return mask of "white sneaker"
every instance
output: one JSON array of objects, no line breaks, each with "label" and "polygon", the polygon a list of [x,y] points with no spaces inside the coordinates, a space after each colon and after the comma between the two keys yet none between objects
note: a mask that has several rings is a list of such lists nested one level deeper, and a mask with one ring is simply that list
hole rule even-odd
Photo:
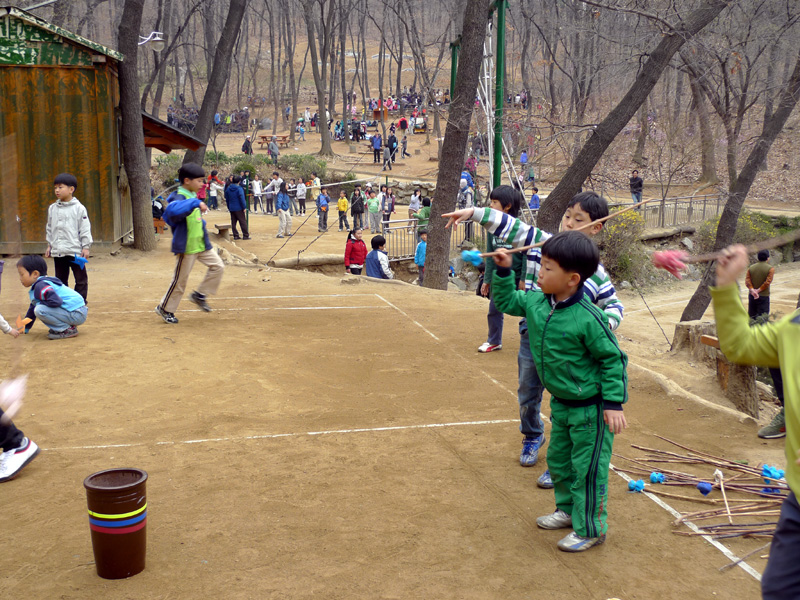
[{"label": "white sneaker", "polygon": [[572,525],[572,520],[570,515],[559,509],[556,510],[556,511],[550,514],[537,518],[536,522],[538,526],[543,529],[552,530],[566,528],[570,528]]},{"label": "white sneaker", "polygon": [[564,552],[581,552],[597,545],[603,544],[606,538],[605,534],[595,538],[582,537],[573,531],[557,543],[557,547]]},{"label": "white sneaker", "polygon": [[482,353],[486,353],[496,351],[502,349],[502,344],[492,344],[485,342],[478,348],[478,352]]},{"label": "white sneaker", "polygon": [[5,452],[0,455],[0,483],[8,481],[17,476],[21,470],[35,458],[39,452],[38,446],[33,442],[27,438],[23,438],[21,445],[17,448]]}]

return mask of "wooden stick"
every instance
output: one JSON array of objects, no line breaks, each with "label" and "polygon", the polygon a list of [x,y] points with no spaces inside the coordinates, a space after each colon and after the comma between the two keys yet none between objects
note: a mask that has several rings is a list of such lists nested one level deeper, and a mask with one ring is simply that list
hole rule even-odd
[{"label": "wooden stick", "polygon": [[[598,219],[571,231],[582,231],[590,228],[598,224],[601,224],[624,213],[654,201],[660,201],[663,199],[657,198],[650,198],[652,199],[645,200],[619,211],[608,215],[608,216]],[[547,240],[533,244],[504,251],[509,254],[523,252],[534,248],[541,247]],[[501,253],[495,252],[491,252],[489,253],[481,253],[479,257],[490,257],[499,255]]]},{"label": "wooden stick", "polygon": [[[775,237],[761,242],[749,245],[746,248],[748,254],[754,254],[762,250],[767,250],[782,246],[800,239],[800,228],[780,236]],[[688,256],[680,260],[684,263],[699,263],[710,262],[719,258],[723,255],[720,251],[692,256]]]},{"label": "wooden stick", "polygon": [[730,524],[733,524],[730,508],[725,491],[724,484],[724,476],[721,470],[716,469],[714,473],[714,478],[719,484],[720,488],[723,498],[726,509],[728,519]]}]

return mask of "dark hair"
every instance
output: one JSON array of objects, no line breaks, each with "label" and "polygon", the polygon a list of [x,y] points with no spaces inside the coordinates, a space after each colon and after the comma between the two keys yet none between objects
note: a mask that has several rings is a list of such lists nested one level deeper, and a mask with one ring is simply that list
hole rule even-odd
[{"label": "dark hair", "polygon": [[757,255],[758,260],[762,262],[769,260],[770,254],[769,250],[765,249],[766,250],[760,250]]},{"label": "dark hair", "polygon": [[539,190],[537,189],[539,188],[534,186],[533,189],[534,192],[538,192]]},{"label": "dark hair", "polygon": [[282,181],[279,187],[279,193],[287,193],[287,185],[285,181]]},{"label": "dark hair", "polygon": [[315,178],[317,175],[317,173],[313,171],[312,170],[312,174]]},{"label": "dark hair", "polygon": [[383,191],[389,187],[385,184],[381,184],[380,187],[380,191]]},{"label": "dark hair", "polygon": [[235,176],[232,176],[232,183],[235,184],[239,184],[241,181],[241,177],[237,175],[233,175]]},{"label": "dark hair", "polygon": [[427,235],[428,233],[427,229],[422,228],[424,229],[418,229],[418,235]]},{"label": "dark hair", "polygon": [[422,206],[425,207],[430,207],[431,205],[431,201],[430,197],[426,197],[422,199]]},{"label": "dark hair", "polygon": [[211,172],[211,176],[214,177],[218,174],[218,171],[216,170],[212,170]]},{"label": "dark hair", "polygon": [[509,207],[508,214],[513,217],[518,217],[521,206],[524,200],[520,191],[509,185],[500,185],[493,189],[489,196],[491,200],[497,200],[503,208]]},{"label": "dark hair", "polygon": [[595,192],[588,191],[576,194],[568,203],[567,208],[571,208],[577,204],[584,211],[589,214],[592,221],[603,218],[609,215],[609,210],[607,201]]},{"label": "dark hair", "polygon": [[276,171],[273,171],[272,175],[280,176],[278,175],[280,174]]},{"label": "dark hair", "polygon": [[635,173],[638,175],[639,172],[637,172],[639,171],[634,169],[632,172],[632,174]]},{"label": "dark hair", "polygon": [[355,184],[355,186],[353,187],[357,188],[361,188],[361,184]]},{"label": "dark hair", "polygon": [[371,240],[371,245],[374,250],[377,249],[386,244],[386,239],[381,235],[375,235]]},{"label": "dark hair", "polygon": [[599,264],[599,251],[595,243],[582,232],[574,231],[563,231],[548,239],[542,247],[542,256],[552,259],[566,272],[575,272],[579,274],[581,284],[595,273]]},{"label": "dark hair", "polygon": [[194,163],[186,163],[179,168],[178,175],[179,184],[180,182],[181,186],[186,179],[194,179],[202,177],[205,177],[205,171],[198,165]]},{"label": "dark hair", "polygon": [[55,177],[54,185],[62,184],[77,189],[78,184],[75,176],[69,173],[61,173]]},{"label": "dark hair", "polygon": [[37,270],[41,276],[47,276],[47,263],[44,258],[38,255],[24,255],[16,264],[17,267],[21,267],[29,273]]}]

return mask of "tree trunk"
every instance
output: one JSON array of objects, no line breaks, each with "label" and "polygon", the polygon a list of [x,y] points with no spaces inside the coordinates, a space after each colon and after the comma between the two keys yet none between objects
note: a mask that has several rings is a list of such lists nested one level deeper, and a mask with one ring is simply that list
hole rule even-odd
[{"label": "tree trunk", "polygon": [[705,102],[705,98],[699,84],[693,74],[689,72],[689,82],[693,100],[693,104],[700,131],[701,143],[701,152],[702,172],[700,178],[700,182],[715,184],[719,182],[716,170],[715,143],[710,126],[708,111]]},{"label": "tree trunk", "polygon": [[443,290],[447,288],[450,230],[443,229],[445,222],[441,215],[455,208],[464,155],[466,149],[483,54],[483,46],[488,19],[488,0],[467,0],[464,15],[461,52],[456,77],[456,84],[450,107],[436,186],[436,200],[432,206],[424,283],[425,287]]},{"label": "tree trunk", "polygon": [[[229,12],[215,53],[213,68],[199,114],[197,124],[192,135],[206,144],[214,124],[214,115],[216,111],[229,74],[232,56],[232,52],[238,36],[246,6],[248,0],[231,0]],[[203,146],[196,151],[187,151],[183,163],[194,162],[198,164],[202,164],[207,147]]]},{"label": "tree trunk", "polygon": [[[789,81],[783,88],[778,105],[770,120],[764,122],[762,132],[752,149],[745,164],[732,188],[720,219],[714,246],[716,252],[731,244],[735,234],[740,212],[761,164],[765,159],[772,144],[783,128],[800,97],[800,54],[798,54],[794,70]],[[708,266],[698,287],[681,316],[681,321],[696,320],[702,317],[710,301],[709,287],[715,279],[715,263],[711,262]]]},{"label": "tree trunk", "polygon": [[119,51],[126,57],[119,65],[120,106],[122,119],[121,128],[121,136],[123,163],[128,178],[131,196],[135,248],[146,251],[155,249],[156,242],[152,219],[152,209],[150,199],[149,167],[146,157],[137,72],[137,57],[139,34],[145,0],[127,0],[119,28]]},{"label": "tree trunk", "polygon": [[641,168],[644,166],[644,153],[648,131],[647,110],[647,104],[645,101],[640,108],[638,117],[640,130],[637,139],[636,147],[632,158],[632,162]]},{"label": "tree trunk", "polygon": [[708,0],[702,7],[691,12],[672,33],[665,35],[657,46],[649,53],[649,57],[639,72],[632,86],[623,98],[593,132],[572,165],[568,169],[556,187],[542,204],[539,216],[539,224],[544,230],[556,231],[567,204],[574,194],[578,191],[606,150],[644,102],[674,55],[684,44],[709,23],[729,4],[723,0]]},{"label": "tree trunk", "polygon": [[[324,34],[322,52],[318,54],[316,39],[316,16],[314,12],[315,1],[309,0],[303,0],[303,10],[307,33],[307,38],[311,53],[312,70],[317,96],[317,104],[318,120],[321,137],[321,144],[320,155],[330,157],[334,156],[331,144],[330,133],[327,126],[325,96],[325,88],[326,84],[325,77],[325,64],[322,65],[322,73],[320,69],[320,55],[324,64],[327,59],[327,40],[330,36]],[[323,21],[321,30],[328,28]]]}]

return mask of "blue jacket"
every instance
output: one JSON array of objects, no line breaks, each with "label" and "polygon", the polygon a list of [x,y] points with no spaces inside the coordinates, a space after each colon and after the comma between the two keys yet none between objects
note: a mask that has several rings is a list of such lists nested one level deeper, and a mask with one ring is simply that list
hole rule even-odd
[{"label": "blue jacket", "polygon": [[419,267],[424,267],[426,255],[426,249],[427,243],[424,241],[420,241],[417,246],[414,259],[414,263]]},{"label": "blue jacket", "polygon": [[276,199],[275,205],[277,210],[281,210],[288,211],[290,204],[290,199],[287,193],[278,193]]},{"label": "blue jacket", "polygon": [[375,249],[368,253],[365,262],[366,275],[370,277],[385,279],[389,279],[382,268],[379,254],[381,253],[386,256],[388,253]]},{"label": "blue jacket", "polygon": [[36,305],[41,304],[54,308],[60,307],[66,311],[72,312],[86,305],[82,296],[64,284],[59,279],[54,277],[40,276],[33,284],[29,291],[29,295],[31,302],[26,317],[32,320],[25,326],[25,331],[28,332],[36,319],[34,309]]},{"label": "blue jacket", "polygon": [[330,201],[330,197],[326,195],[324,191],[317,197],[316,204],[317,208],[320,209],[323,207],[327,207]]},{"label": "blue jacket", "polygon": [[380,136],[376,135],[372,137],[372,145],[373,149],[381,149],[381,140]]},{"label": "blue jacket", "polygon": [[[194,196],[188,197],[189,192],[180,188],[167,198],[168,205],[163,215],[163,219],[172,230],[173,236],[171,248],[172,252],[176,254],[182,254],[186,251],[187,235],[187,230],[186,219],[194,210],[199,209],[199,206],[202,201]],[[206,251],[212,248],[207,232],[205,220],[202,220],[202,224],[205,247]]]},{"label": "blue jacket", "polygon": [[225,191],[225,198],[229,211],[232,212],[246,209],[246,204],[244,191],[239,184],[231,184]]},{"label": "blue jacket", "polygon": [[461,174],[459,178],[464,179],[468,182],[467,183],[470,188],[474,188],[474,181],[471,175],[468,171],[464,170]]}]

